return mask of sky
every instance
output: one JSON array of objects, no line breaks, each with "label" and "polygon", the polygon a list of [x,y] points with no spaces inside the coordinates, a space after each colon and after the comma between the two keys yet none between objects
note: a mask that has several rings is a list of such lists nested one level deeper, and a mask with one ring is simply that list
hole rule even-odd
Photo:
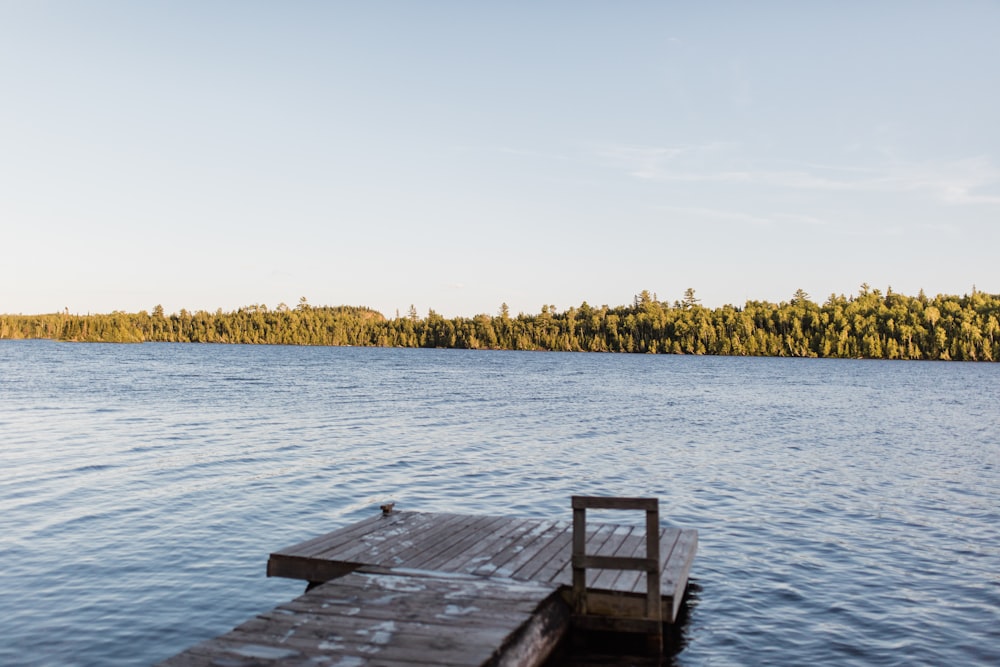
[{"label": "sky", "polygon": [[1000,2],[445,2],[0,0],[0,313],[106,313],[115,310],[232,310],[251,304],[361,305],[386,314],[435,311],[447,317],[497,313],[504,302],[512,313],[629,303],[644,289],[671,303],[692,287],[705,306],[788,300],[800,288],[821,304],[830,294],[857,294],[861,283],[910,295],[1000,290]]}]

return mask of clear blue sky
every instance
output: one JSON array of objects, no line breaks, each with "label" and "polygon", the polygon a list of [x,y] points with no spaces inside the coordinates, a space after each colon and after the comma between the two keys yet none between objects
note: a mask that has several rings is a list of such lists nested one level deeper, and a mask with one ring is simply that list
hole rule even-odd
[{"label": "clear blue sky", "polygon": [[862,282],[908,294],[1000,292],[1000,2],[960,2],[200,2],[0,0],[0,313],[89,312],[234,308],[255,303],[365,304],[390,316],[414,306],[449,316],[496,312],[505,301],[513,312],[537,312],[542,305],[620,305],[645,288],[671,302],[692,286],[706,306],[787,300],[800,287],[820,303],[831,293],[855,294]]}]

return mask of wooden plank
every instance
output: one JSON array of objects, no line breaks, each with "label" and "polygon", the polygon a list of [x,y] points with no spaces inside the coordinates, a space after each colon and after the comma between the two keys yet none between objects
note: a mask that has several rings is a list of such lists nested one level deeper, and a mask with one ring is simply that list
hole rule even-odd
[{"label": "wooden plank", "polygon": [[[596,552],[600,549],[613,532],[616,526],[612,524],[596,524],[593,531],[589,527],[586,544],[586,549],[588,553]],[[566,585],[572,585],[572,565],[571,558],[567,558],[565,562],[555,576],[550,580],[551,582]],[[602,572],[595,570],[587,572],[587,585],[589,586]]]},{"label": "wooden plank", "polygon": [[694,559],[698,542],[698,531],[693,529],[675,529],[678,535],[669,558],[663,569],[664,582],[677,582],[687,578],[687,574]]},{"label": "wooden plank", "polygon": [[387,593],[422,591],[425,579],[433,580],[436,591],[450,585],[455,587],[449,591],[450,598],[459,599],[466,592],[479,598],[504,600],[533,599],[539,590],[553,590],[558,587],[534,582],[520,581],[425,571],[393,570],[382,572],[369,572],[367,567],[352,576],[329,582],[310,591],[311,599],[323,598],[324,602],[337,599],[338,595],[348,593],[355,596],[362,592],[377,589]]},{"label": "wooden plank", "polygon": [[383,606],[392,611],[410,607],[423,612],[444,605],[446,617],[451,620],[455,614],[462,616],[468,612],[509,615],[511,609],[532,609],[555,591],[555,587],[529,582],[451,576],[441,578],[430,572],[401,575],[356,575],[330,583],[313,591],[311,600],[324,604],[330,592],[339,595],[352,589],[374,600],[373,606]]},{"label": "wooden plank", "polygon": [[618,552],[627,538],[633,533],[633,526],[613,526],[613,532],[604,543],[592,549],[586,550],[585,555],[578,555],[575,548],[571,565],[574,569],[574,589],[577,585],[578,574],[581,578],[586,568],[587,587],[591,589],[600,588],[603,582],[605,586],[609,586],[621,570],[634,570],[649,571],[651,564],[648,560],[629,557],[619,556]]},{"label": "wooden plank", "polygon": [[435,530],[447,522],[461,520],[461,515],[412,512],[407,514],[407,520],[364,535],[352,543],[315,553],[315,557],[366,564],[374,564],[390,557],[394,553],[408,547],[413,540],[423,538],[426,532]]},{"label": "wooden plank", "polygon": [[426,601],[414,596],[392,597],[393,605],[334,605],[318,609],[306,603],[290,603],[258,617],[274,623],[281,623],[282,619],[292,618],[295,622],[308,621],[317,625],[332,624],[341,630],[362,628],[376,621],[394,621],[397,628],[409,628],[411,624],[418,628],[433,627],[458,623],[470,630],[494,630],[499,627],[523,622],[538,606],[538,600],[528,601],[519,598],[514,600],[476,600],[472,597],[449,599],[447,606],[433,611]]},{"label": "wooden plank", "polygon": [[[388,516],[396,520],[377,523],[366,522],[366,529],[355,533],[354,539],[344,542],[343,537],[351,534],[345,531],[335,531],[337,538],[314,543],[313,547],[307,550],[296,546],[271,555],[268,562],[268,576],[281,576],[312,581],[324,581],[351,571],[364,564],[398,565],[405,564],[405,559],[397,555],[401,553],[419,553],[456,525],[470,520],[469,515],[423,513],[417,512],[399,512]],[[309,557],[287,555],[290,553],[306,553]]]},{"label": "wooden plank", "polygon": [[[664,593],[672,593],[672,590],[663,586],[664,581],[662,573],[669,564],[674,555],[674,550],[676,542],[680,535],[679,529],[669,529],[661,533],[660,563],[659,572],[661,573],[661,586]],[[641,581],[636,584],[633,590],[640,592],[645,589]]]},{"label": "wooden plank", "polygon": [[[557,595],[551,594],[538,605],[537,600],[522,601],[526,609],[519,617],[500,616],[499,621],[517,629],[503,636],[475,631],[479,628],[496,627],[498,620],[494,617],[485,618],[482,610],[476,611],[473,619],[460,607],[454,615],[461,615],[459,632],[464,642],[471,638],[477,650],[485,646],[495,647],[490,659],[482,664],[513,666],[540,664],[553,650],[569,627],[569,610]],[[322,637],[338,646],[338,654],[371,657],[371,649],[356,636],[358,629],[365,630],[367,626],[355,616],[344,617],[343,612],[331,611],[332,615],[337,615],[335,631],[331,633],[331,626],[321,618],[316,621],[324,628]],[[443,641],[452,642],[450,636],[456,632],[455,623],[427,622],[396,623],[394,627],[398,637],[405,634],[415,635],[422,638],[433,638],[437,649]],[[390,657],[413,664],[456,664],[449,661],[449,656],[417,646],[411,654],[394,656],[384,651],[377,652],[376,663],[383,666]],[[377,610],[371,607],[362,612],[375,621],[394,620],[393,609],[398,605],[394,604]],[[296,623],[301,623],[302,616],[298,615],[294,621],[284,620],[286,629],[278,638],[289,644],[288,631],[295,630],[302,634]],[[292,601],[271,613],[280,613],[300,601]],[[447,599],[451,606],[456,606],[454,594],[448,594]],[[469,593],[467,600],[479,600],[480,596]],[[490,587],[495,596],[498,587]],[[426,614],[420,614],[419,618],[426,619]],[[306,610],[311,608],[309,604],[304,604]],[[259,640],[259,632],[253,638]],[[243,630],[250,629],[244,624]],[[412,639],[407,643],[412,646]]]},{"label": "wooden plank", "polygon": [[442,564],[461,554],[472,544],[488,536],[492,526],[498,523],[497,517],[481,516],[466,522],[457,530],[443,539],[437,540],[417,556],[407,560],[406,565],[411,568],[436,570],[440,569]]},{"label": "wooden plank", "polygon": [[658,504],[658,500],[656,506],[646,511],[646,559],[650,562],[646,572],[647,594],[645,617],[656,622],[657,626],[655,633],[656,637],[655,642],[659,647],[659,651],[662,652],[662,608],[661,601],[662,595],[661,586],[660,543],[659,538],[660,530]]},{"label": "wooden plank", "polygon": [[354,535],[358,535],[372,529],[385,520],[393,521],[400,519],[398,515],[386,517],[379,515],[374,515],[355,523],[347,525],[337,529],[298,543],[293,544],[273,552],[285,555],[309,555],[315,551],[317,546],[330,541],[337,543],[342,535],[348,536],[345,541],[351,541]]},{"label": "wooden plank", "polygon": [[658,498],[616,497],[580,496],[571,496],[571,505],[573,509],[600,509],[623,510],[640,510],[651,511],[658,510]]},{"label": "wooden plank", "polygon": [[322,582],[342,576],[357,569],[357,565],[317,558],[309,558],[301,556],[290,556],[278,554],[272,554],[268,561],[267,568],[267,576],[288,578],[311,582]]},{"label": "wooden plank", "polygon": [[[607,589],[633,593],[646,593],[646,580],[643,574],[633,571],[623,571]],[[662,528],[660,532],[660,541],[659,545],[660,557],[660,572],[664,569],[669,561],[674,543],[680,533],[679,529],[673,528]],[[635,549],[639,553],[645,553],[645,541],[642,546]],[[667,589],[661,585],[662,593],[668,593]]]},{"label": "wooden plank", "polygon": [[570,610],[557,593],[545,599],[532,615],[527,623],[521,625],[505,642],[494,655],[490,662],[497,667],[536,667],[545,663],[563,639],[570,627]]},{"label": "wooden plank", "polygon": [[[632,586],[641,579],[644,581],[644,577],[641,573],[633,571],[613,571],[601,576],[594,584],[594,588],[610,590],[632,590]],[[628,557],[645,557],[646,540],[644,532],[635,527],[623,543],[616,554]]]},{"label": "wooden plank", "polygon": [[[270,633],[283,637],[296,636],[301,639],[313,636],[329,637],[333,633],[355,637],[359,641],[364,641],[364,631],[391,621],[395,632],[410,635],[434,635],[438,633],[447,632],[447,628],[457,624],[477,637],[476,641],[499,645],[511,629],[523,622],[539,606],[539,601],[520,601],[518,608],[505,607],[497,600],[490,606],[472,608],[449,604],[455,610],[452,614],[434,605],[434,600],[415,595],[400,598],[408,603],[404,609],[394,609],[387,605],[363,605],[361,613],[351,615],[324,613],[315,613],[307,604],[281,608],[259,616],[238,626],[241,631],[257,634],[262,637]],[[397,606],[401,600],[395,600],[392,606]]]},{"label": "wooden plank", "polygon": [[302,616],[279,618],[275,623],[268,619],[257,619],[229,633],[227,640],[238,645],[242,642],[270,645],[295,650],[316,658],[320,643],[328,650],[319,654],[327,659],[331,648],[337,657],[360,656],[379,664],[387,660],[427,665],[538,664],[552,649],[568,625],[568,609],[554,596],[551,602],[547,601],[534,605],[530,612],[493,621],[494,625],[470,623],[467,615],[458,621],[430,623],[404,622],[393,619],[374,619],[319,617],[311,620]]},{"label": "wooden plank", "polygon": [[369,637],[331,634],[328,639],[313,638],[301,639],[289,638],[282,641],[280,635],[261,635],[257,632],[247,633],[237,629],[209,645],[192,648],[191,653],[204,655],[207,665],[233,665],[233,658],[250,657],[258,660],[236,662],[240,666],[279,665],[283,667],[313,664],[346,664],[360,667],[364,665],[382,665],[390,661],[399,664],[466,667],[485,664],[492,652],[482,647],[494,643],[492,638],[485,639],[483,646],[463,644],[460,636],[440,635],[433,637],[395,632],[392,622],[385,622],[367,632]]},{"label": "wooden plank", "polygon": [[538,523],[534,529],[528,533],[520,543],[508,551],[506,558],[499,562],[500,566],[496,572],[497,575],[507,576],[521,580],[530,580],[530,578],[523,575],[523,568],[541,552],[545,551],[549,544],[565,530],[560,522],[547,521]]},{"label": "wooden plank", "polygon": [[510,541],[502,552],[496,554],[487,562],[474,569],[474,574],[512,578],[514,573],[528,558],[545,544],[548,535],[557,530],[556,523],[548,520],[525,521],[524,530],[519,532],[514,540]]},{"label": "wooden plank", "polygon": [[400,531],[406,524],[426,520],[426,515],[410,512],[376,516],[305,542],[285,548],[270,555],[267,568],[267,576],[278,576],[313,581],[323,581],[353,570],[358,564],[351,561],[350,556],[369,545],[374,541],[385,540],[387,535]]},{"label": "wooden plank", "polygon": [[159,663],[159,667],[258,667],[275,664],[284,667],[314,667],[318,664],[336,665],[336,667],[365,667],[377,665],[379,667],[414,667],[422,663],[409,661],[405,662],[389,660],[382,658],[373,663],[371,656],[338,656],[335,664],[321,658],[284,659],[278,662],[266,658],[256,659],[222,651],[221,647],[210,645],[207,650],[215,649],[210,653],[203,653],[201,647],[195,647],[184,653]]},{"label": "wooden plank", "polygon": [[357,522],[305,541],[279,550],[275,553],[283,555],[290,555],[313,556],[341,544],[352,543],[362,535],[384,529],[388,525],[403,523],[413,518],[414,513],[395,512],[389,515],[377,514]]},{"label": "wooden plank", "polygon": [[696,554],[698,539],[698,531],[693,529],[683,529],[680,533],[669,562],[663,572],[663,586],[671,588],[673,592],[669,617],[669,622],[674,622],[677,617],[687,585],[690,571]]},{"label": "wooden plank", "polygon": [[586,524],[586,505],[581,505],[582,498],[572,497],[573,517],[572,548],[571,564],[572,568],[572,608],[574,615],[587,614],[586,580],[587,574],[580,561],[586,556],[587,531]]},{"label": "wooden plank", "polygon": [[[241,624],[237,629],[264,637],[271,632],[282,638],[294,636],[303,639],[313,636],[327,637],[333,634],[353,636],[362,642],[366,630],[384,625],[384,621],[391,621],[395,632],[411,635],[434,635],[446,627],[458,624],[473,634],[490,637],[490,643],[499,643],[508,631],[503,628],[509,625],[515,627],[538,606],[539,600],[521,607],[528,612],[505,612],[499,603],[494,603],[497,612],[487,616],[482,609],[474,609],[475,621],[469,621],[473,614],[463,609],[450,615],[445,613],[445,607],[437,603],[440,599],[433,599],[427,595],[413,594],[388,603],[369,600],[361,607],[362,613],[353,615],[324,613],[317,613],[306,603],[301,602],[294,607],[283,606]],[[401,614],[393,615],[393,607],[399,604],[401,599],[408,604]]]},{"label": "wooden plank", "polygon": [[552,583],[559,572],[570,561],[571,555],[572,530],[570,524],[558,524],[559,532],[549,535],[546,544],[534,555],[515,571],[514,575],[519,579],[532,580],[548,583]]},{"label": "wooden plank", "polygon": [[192,667],[196,665],[304,665],[308,664],[381,665],[537,665],[547,657],[568,627],[569,611],[553,587],[531,583],[422,576],[375,575],[354,573],[326,584],[241,625],[225,635],[200,644],[161,664],[173,667]]},{"label": "wooden plank", "polygon": [[[481,576],[509,576],[513,574],[509,566],[511,562],[518,554],[522,553],[532,544],[536,543],[553,524],[551,521],[527,520],[520,519],[515,527],[509,530],[500,548],[495,550],[488,558],[479,558],[465,566],[464,571]],[[503,575],[497,573],[498,569],[501,565],[506,566]]]},{"label": "wooden plank", "polygon": [[428,551],[434,552],[457,539],[476,518],[468,515],[449,514],[437,516],[419,531],[406,536],[405,542],[400,544],[399,548],[391,548],[391,558],[369,558],[370,562],[388,567],[400,567],[417,569],[415,563],[428,557]]},{"label": "wooden plank", "polygon": [[[613,539],[620,527],[614,524],[595,524],[596,530],[592,532],[588,531],[587,540],[587,554],[597,554],[604,553],[606,545],[615,543]],[[588,574],[588,583],[589,585],[599,572],[595,571]]]},{"label": "wooden plank", "polygon": [[416,517],[402,529],[390,529],[380,534],[369,534],[353,545],[346,545],[334,551],[321,554],[317,557],[358,565],[380,564],[393,565],[404,562],[396,554],[412,548],[426,539],[444,522],[452,516],[439,517],[423,514]]},{"label": "wooden plank", "polygon": [[[616,544],[615,536],[621,527],[613,524],[598,524],[597,529],[592,535],[588,535],[587,548],[587,554],[597,554],[608,551],[612,545]],[[586,580],[588,589],[593,588],[595,582],[606,570],[598,567],[594,567],[586,570]]]},{"label": "wooden plank", "polygon": [[489,561],[496,554],[505,552],[528,527],[523,519],[505,518],[499,523],[491,526],[491,532],[469,546],[461,553],[435,567],[440,571],[471,572],[481,565]]},{"label": "wooden plank", "polygon": [[438,540],[457,529],[471,518],[465,515],[447,514],[422,514],[419,521],[408,525],[404,532],[394,532],[390,535],[381,536],[381,539],[372,539],[352,551],[344,551],[331,556],[338,558],[348,558],[366,565],[378,565],[386,567],[408,567],[410,559],[421,553]]},{"label": "wooden plank", "polygon": [[610,556],[587,555],[580,557],[574,557],[574,566],[579,568],[613,570],[629,570],[647,572],[656,572],[659,566],[658,561],[651,558],[637,558]]},{"label": "wooden plank", "polygon": [[[644,552],[638,554],[633,544],[638,535],[644,545],[646,540],[639,529],[629,526],[620,526],[616,532],[615,549],[610,555],[617,558],[640,558]],[[612,570],[606,570],[596,577],[592,586],[597,589],[604,588],[611,589],[622,571]]]},{"label": "wooden plank", "polygon": [[623,525],[607,524],[614,530],[605,542],[594,551],[588,551],[586,555],[593,556],[614,557],[622,543],[631,533],[634,527],[627,525]]}]

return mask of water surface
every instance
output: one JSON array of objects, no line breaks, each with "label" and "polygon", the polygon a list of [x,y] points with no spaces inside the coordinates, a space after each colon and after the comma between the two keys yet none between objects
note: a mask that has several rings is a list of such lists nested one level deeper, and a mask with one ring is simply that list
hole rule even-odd
[{"label": "water surface", "polygon": [[701,530],[680,665],[802,664],[1000,664],[1000,366],[990,364],[377,349],[147,344],[130,346],[2,340],[0,363],[0,664],[127,665],[154,663],[302,592],[300,582],[264,578],[268,552],[377,512],[377,505],[392,499],[402,509],[570,518],[570,494],[657,495],[665,521]]}]

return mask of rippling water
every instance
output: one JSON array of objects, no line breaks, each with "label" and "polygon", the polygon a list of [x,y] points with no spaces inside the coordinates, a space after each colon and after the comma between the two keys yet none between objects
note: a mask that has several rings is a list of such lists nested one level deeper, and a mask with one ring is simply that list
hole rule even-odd
[{"label": "rippling water", "polygon": [[1000,664],[1000,365],[982,364],[376,349],[146,344],[137,346],[80,345],[38,341],[1,341],[0,360],[0,664],[133,665],[161,660],[302,592],[300,582],[264,578],[268,552],[377,512],[377,504],[394,499],[402,509],[475,512],[570,519],[570,494],[658,495],[667,522],[701,529],[680,664]]}]

